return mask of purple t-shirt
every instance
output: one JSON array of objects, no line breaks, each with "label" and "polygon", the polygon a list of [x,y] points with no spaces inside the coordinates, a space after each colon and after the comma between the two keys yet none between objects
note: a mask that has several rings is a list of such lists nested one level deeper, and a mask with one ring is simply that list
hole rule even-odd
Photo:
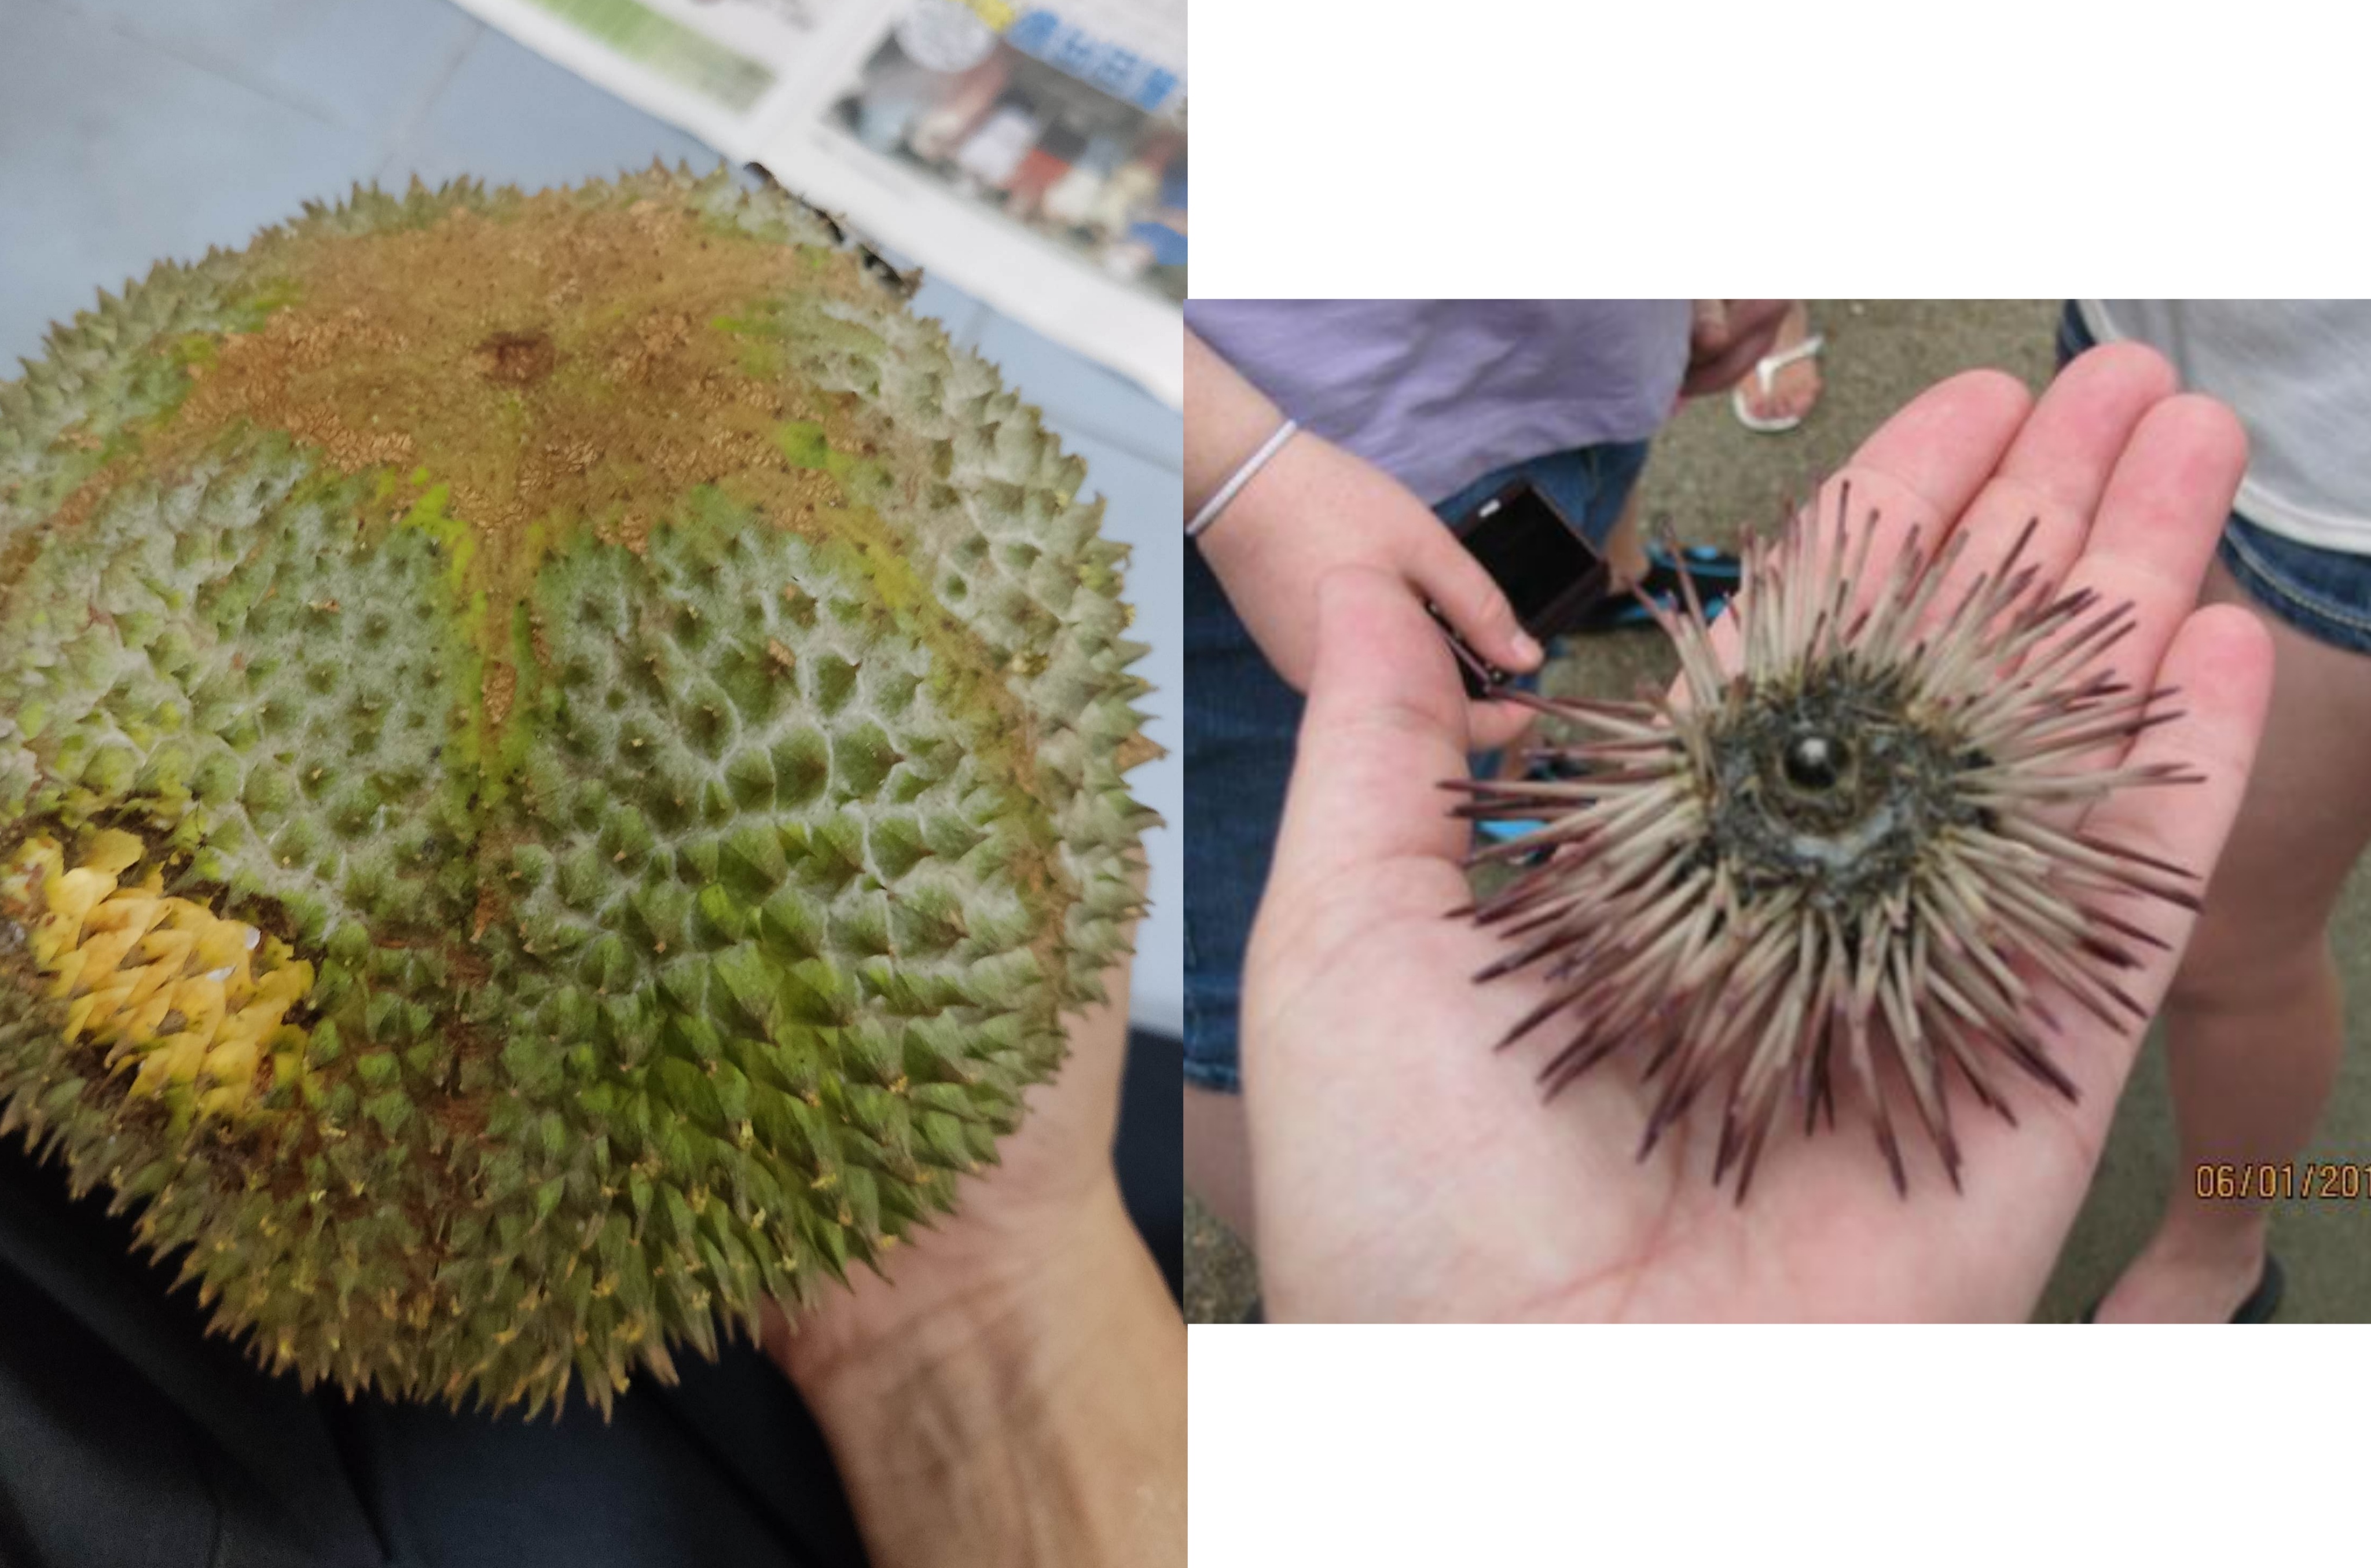
[{"label": "purple t-shirt", "polygon": [[1646,440],[1663,423],[1675,400],[1687,359],[1691,310],[1687,301],[1243,301],[1195,299],[1186,305],[1188,326],[1302,426],[1371,460],[1431,503],[1509,464],[1600,442]]}]

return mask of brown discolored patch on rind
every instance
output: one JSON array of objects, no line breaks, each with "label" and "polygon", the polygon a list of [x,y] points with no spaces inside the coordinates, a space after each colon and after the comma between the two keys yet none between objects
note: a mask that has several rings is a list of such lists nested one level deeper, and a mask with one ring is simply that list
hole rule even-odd
[{"label": "brown discolored patch on rind", "polygon": [[517,684],[517,672],[513,665],[505,662],[497,661],[489,663],[485,672],[483,707],[490,726],[500,726],[506,719],[513,706]]},{"label": "brown discolored patch on rind", "polygon": [[470,941],[474,943],[481,940],[486,930],[500,920],[504,913],[506,902],[498,881],[489,878],[481,882],[471,917]]},{"label": "brown discolored patch on rind", "polygon": [[557,362],[558,352],[548,334],[540,332],[497,332],[480,342],[473,357],[480,374],[489,380],[515,386],[529,386],[548,375]]},{"label": "brown discolored patch on rind", "polygon": [[[785,301],[819,296],[879,305],[881,289],[853,255],[722,229],[671,196],[620,203],[555,189],[482,211],[460,202],[423,226],[348,236],[316,221],[266,233],[249,250],[249,276],[286,298],[256,332],[226,338],[175,416],[150,443],[196,446],[240,419],[291,432],[347,472],[390,467],[402,477],[370,510],[376,526],[392,524],[439,486],[442,514],[466,527],[472,544],[457,587],[494,607],[527,602],[538,561],[582,532],[637,552],[697,487],[711,484],[777,527],[854,547],[875,569],[903,557],[905,540],[866,507],[853,507],[831,468],[792,460],[780,442],[785,424],[817,427],[828,450],[907,473],[930,472],[929,448],[853,395],[821,390],[790,371],[767,341],[770,311]],[[1037,788],[1035,731],[1006,675],[962,623],[915,580],[899,611],[971,700],[989,713],[1001,765],[1025,795]],[[491,753],[526,674],[511,661],[509,617],[498,611],[478,617],[471,634],[485,662],[481,707]],[[1039,846],[1012,869],[1031,895],[1045,897],[1062,879]]]},{"label": "brown discolored patch on rind", "polygon": [[725,231],[675,200],[602,202],[556,189],[481,212],[461,202],[424,226],[352,236],[313,219],[261,235],[244,258],[248,282],[281,302],[255,331],[225,335],[170,418],[145,438],[140,453],[93,474],[52,521],[67,526],[87,516],[131,474],[170,472],[240,421],[288,432],[350,475],[386,465],[404,476],[427,464],[423,483],[388,498],[397,516],[431,483],[447,487],[443,512],[468,525],[478,542],[469,576],[495,602],[517,602],[539,550],[525,548],[532,524],[549,521],[538,545],[560,548],[574,526],[634,547],[699,484],[721,483],[781,525],[822,536],[841,497],[831,477],[787,463],[773,433],[787,421],[815,422],[840,450],[862,449],[849,403],[750,362],[751,339],[731,327],[796,294],[855,298],[869,289],[856,257]]},{"label": "brown discolored patch on rind", "polygon": [[[50,527],[60,530],[74,529],[90,517],[120,484],[138,471],[143,464],[138,452],[126,452],[104,463],[72,490],[50,518]],[[19,536],[18,543],[27,553],[40,542],[37,531],[28,530]],[[3,563],[9,568],[4,580],[14,582],[19,577],[16,558]]]}]

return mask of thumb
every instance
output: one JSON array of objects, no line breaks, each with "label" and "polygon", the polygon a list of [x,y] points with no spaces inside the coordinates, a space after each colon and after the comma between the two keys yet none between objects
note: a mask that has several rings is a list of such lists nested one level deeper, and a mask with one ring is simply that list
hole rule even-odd
[{"label": "thumb", "polygon": [[1463,824],[1450,815],[1440,782],[1465,777],[1466,704],[1452,656],[1431,620],[1403,582],[1371,569],[1344,567],[1320,582],[1316,657],[1271,879],[1272,886],[1290,886],[1402,858],[1436,859],[1453,879],[1468,836]]},{"label": "thumb", "polygon": [[1501,668],[1526,671],[1537,668],[1545,655],[1537,642],[1522,628],[1507,596],[1478,559],[1446,529],[1434,529],[1413,564],[1411,578],[1482,657]]}]

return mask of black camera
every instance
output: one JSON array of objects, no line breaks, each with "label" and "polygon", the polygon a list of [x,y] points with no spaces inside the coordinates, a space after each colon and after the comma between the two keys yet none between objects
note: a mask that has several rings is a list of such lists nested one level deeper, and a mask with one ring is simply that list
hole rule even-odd
[{"label": "black camera", "polygon": [[[1604,561],[1551,499],[1528,480],[1519,479],[1503,488],[1451,526],[1462,544],[1479,561],[1507,596],[1521,627],[1543,645],[1578,624],[1582,614],[1606,593],[1608,576]],[[1436,607],[1432,612],[1457,652],[1468,696],[1477,698],[1509,677],[1470,648]]]}]

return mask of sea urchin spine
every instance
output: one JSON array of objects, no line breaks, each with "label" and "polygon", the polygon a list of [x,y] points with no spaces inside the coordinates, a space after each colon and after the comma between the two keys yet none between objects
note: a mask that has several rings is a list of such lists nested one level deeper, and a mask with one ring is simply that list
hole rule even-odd
[{"label": "sea urchin spine", "polygon": [[2147,1016],[2116,977],[2158,940],[2104,905],[2136,892],[2195,908],[2193,874],[2083,828],[2084,810],[2124,786],[2198,781],[2179,764],[2117,761],[2123,740],[2180,715],[2162,707],[2171,689],[2135,689],[2101,664],[2135,622],[2133,605],[2053,588],[2027,555],[2037,526],[2030,522],[2001,562],[1946,595],[1969,533],[1933,549],[1913,529],[1880,586],[1857,595],[1878,521],[1872,511],[1852,540],[1849,486],[1841,484],[1826,550],[1809,515],[1775,542],[1749,542],[1728,673],[1691,583],[1683,614],[1650,605],[1680,655],[1680,689],[1630,704],[1499,693],[1580,728],[1588,738],[1548,754],[1566,778],[1461,782],[1467,817],[1545,819],[1542,828],[1478,857],[1534,864],[1472,911],[1512,944],[1477,980],[1526,972],[1544,985],[1544,999],[1501,1041],[1502,1048],[1557,1020],[1571,1032],[1538,1074],[1549,1096],[1625,1049],[1659,1088],[1638,1151],[1642,1159],[1712,1083],[1726,1085],[1714,1182],[1735,1173],[1739,1201],[1789,1096],[1811,1132],[1823,1107],[1833,1128],[1837,1072],[1856,1084],[1897,1190],[1908,1183],[1881,1078],[1898,1074],[1955,1187],[1962,1163],[1945,1080],[1955,1069],[1983,1104],[2015,1123],[1994,1070],[2004,1058],[2072,1101],[2077,1090],[2043,1042],[2061,1027],[2040,993],[2053,989],[2116,1030]]}]

